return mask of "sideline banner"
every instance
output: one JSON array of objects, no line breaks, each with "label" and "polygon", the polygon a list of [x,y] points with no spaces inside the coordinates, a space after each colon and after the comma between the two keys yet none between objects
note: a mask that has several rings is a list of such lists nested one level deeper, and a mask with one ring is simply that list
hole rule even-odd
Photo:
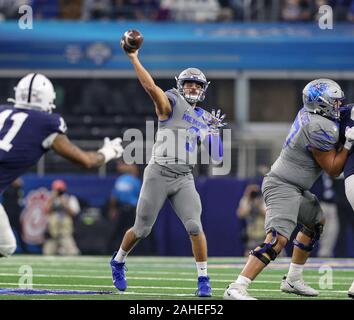
[{"label": "sideline banner", "polygon": [[33,29],[20,29],[17,22],[0,22],[0,69],[100,70],[121,71],[131,71],[130,61],[125,57],[119,45],[122,34],[127,30],[132,28],[140,30],[144,37],[141,59],[149,70],[160,71],[180,70],[193,65],[207,71],[258,70],[311,70],[354,71],[354,24],[335,23],[333,30],[321,30],[316,22],[306,24],[266,23],[221,23],[215,24],[131,22],[83,22],[33,21]]}]

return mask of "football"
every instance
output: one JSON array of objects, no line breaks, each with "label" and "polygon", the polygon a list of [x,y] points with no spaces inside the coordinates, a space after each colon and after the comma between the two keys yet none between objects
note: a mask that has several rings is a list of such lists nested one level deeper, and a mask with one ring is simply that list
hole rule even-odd
[{"label": "football", "polygon": [[133,30],[129,30],[124,33],[121,40],[121,44],[123,48],[126,52],[131,53],[135,51],[140,48],[143,42],[143,35],[137,30],[131,29]]}]

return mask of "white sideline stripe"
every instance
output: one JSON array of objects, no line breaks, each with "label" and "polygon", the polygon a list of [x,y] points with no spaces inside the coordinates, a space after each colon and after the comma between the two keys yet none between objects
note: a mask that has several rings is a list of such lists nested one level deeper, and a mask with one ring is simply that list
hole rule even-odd
[{"label": "white sideline stripe", "polygon": [[[56,255],[52,256],[36,255],[14,255],[8,258],[14,261],[25,261],[35,259],[35,260],[50,261],[79,261],[91,261],[89,262],[111,260],[112,256],[105,255],[99,256],[89,256],[85,255],[77,256],[60,256]],[[129,261],[136,262],[151,262],[186,262],[195,263],[193,256],[187,257],[175,257],[153,256],[129,256]],[[246,262],[248,258],[240,257],[209,257],[208,260],[209,262],[224,263],[239,263]],[[290,261],[290,258],[286,260],[282,260],[278,259],[279,262]]]},{"label": "white sideline stripe", "polygon": [[[170,269],[179,269],[177,268],[191,269],[195,270],[195,263],[188,264],[168,263],[160,264],[148,263],[144,264],[140,263],[133,263],[129,262],[126,266],[133,268],[144,268],[149,269],[153,268]],[[54,262],[48,263],[41,263],[33,261],[25,261],[21,263],[13,263],[1,262],[1,265],[10,267],[11,266],[18,268],[22,265],[26,264],[32,266],[33,268],[37,266],[51,266],[55,267],[59,266],[68,267],[80,267],[87,268],[89,264],[85,263],[70,262],[70,264],[66,264]],[[208,266],[209,270],[218,269],[239,271],[238,270],[244,268],[244,265],[231,265],[225,266],[213,265],[209,263]],[[354,267],[350,269],[346,267],[341,268],[337,266],[333,268],[334,272],[338,271],[346,273],[354,273]],[[268,266],[268,270],[277,271],[284,270],[288,270],[289,265],[279,266],[274,267]],[[109,268],[109,263],[105,262],[106,263],[94,263],[95,266],[101,265],[103,269],[104,268]],[[310,271],[316,271],[316,268],[311,267],[306,270]],[[92,267],[92,265],[89,266]]]},{"label": "white sideline stripe", "polygon": [[[34,278],[38,277],[45,278],[74,278],[95,279],[111,279],[111,276],[97,276],[75,275],[63,275],[35,274],[34,272],[33,276]],[[131,277],[127,276],[127,280],[131,280],[154,281],[170,281],[191,282],[196,282],[196,278],[172,278],[150,277]],[[256,280],[255,283],[263,283],[276,284],[280,284],[280,280],[278,281],[260,280]],[[215,283],[226,283],[230,282],[230,279],[212,279],[211,281]],[[16,273],[0,273],[0,276],[14,276],[19,277],[20,275]],[[334,282],[333,285],[338,285],[349,284],[351,283],[342,283]],[[318,282],[306,282],[309,284],[318,284]]]},{"label": "white sideline stripe", "polygon": [[[34,278],[38,277],[59,278],[72,278],[95,279],[112,279],[112,277],[110,276],[101,276],[73,275],[67,274],[63,275],[43,274],[38,274],[34,273],[33,276]],[[127,280],[132,280],[155,281],[172,281],[191,282],[195,282],[198,280],[195,278],[172,278],[150,277],[141,277],[127,276]],[[15,273],[0,273],[0,276],[14,276],[19,277],[19,274]],[[214,282],[219,282],[226,283],[230,281],[230,279],[224,279],[226,278],[222,279],[215,279],[211,281]],[[280,281],[274,281],[260,280],[259,283],[280,283]]]},{"label": "white sideline stripe", "polygon": [[[22,260],[30,259],[55,260],[61,259],[62,260],[79,260],[77,259],[86,260],[95,260],[110,259],[112,255],[92,255],[70,256],[63,256],[53,255],[49,256],[33,254],[16,254],[10,257],[10,258],[14,260]],[[183,260],[188,261],[193,261],[193,256],[183,256],[173,257],[154,255],[156,256],[132,255],[129,259],[137,261],[146,260],[164,260],[179,261]],[[237,256],[230,256],[218,257],[212,256],[208,258],[211,261],[233,261],[231,262],[240,261],[246,261],[249,257]],[[353,258],[325,258],[309,257],[308,262],[329,261],[353,261]],[[287,262],[291,260],[291,257],[278,257],[275,262]]]},{"label": "white sideline stripe", "polygon": [[[11,263],[2,261],[0,267],[15,267],[19,267],[25,264],[31,265],[33,267],[42,267],[40,266],[49,267],[65,267],[76,268],[84,267],[86,271],[87,267],[91,267],[87,269],[96,270],[103,270],[100,268],[110,268],[109,263],[95,263],[94,265],[90,265],[83,263],[74,263],[68,264],[56,263],[52,262],[50,263],[38,262],[34,261],[30,262],[29,261],[21,263]],[[195,264],[181,265],[183,264],[167,264],[169,263],[161,264],[152,264],[154,263],[144,264],[138,263],[138,264],[127,262],[127,267],[132,269],[137,268],[144,268],[148,269],[155,268],[167,269],[174,268],[172,269],[180,268],[191,269],[196,270]],[[230,265],[226,268],[223,266],[213,265],[209,263],[208,266],[209,270],[221,269],[227,271],[235,271],[235,269],[239,269],[244,266],[238,266]],[[336,267],[332,270],[343,272],[350,272],[354,273],[354,268],[340,268]],[[276,272],[280,270],[280,268],[274,269],[269,268],[266,270],[270,270]],[[306,271],[316,271],[316,269],[307,267]],[[288,270],[288,266],[287,266],[281,269],[287,270]]]},{"label": "white sideline stripe", "polygon": [[[67,284],[33,284],[33,286],[40,287],[40,286],[47,287],[64,287],[66,288],[71,287],[94,288],[109,288],[116,291],[117,289],[112,285],[89,285]],[[134,289],[151,289],[172,290],[195,290],[195,287],[175,287],[153,286],[130,286],[127,288]],[[339,294],[347,293],[347,291],[337,290],[318,290],[322,294],[327,294],[329,295],[334,293]],[[280,290],[274,289],[248,289],[248,291],[261,292],[277,292],[283,294]],[[9,285],[18,286],[18,283],[10,282],[0,282],[0,285]],[[130,293],[132,292],[128,291],[120,294],[117,290],[116,294],[114,291],[113,295],[114,294],[124,295]],[[225,288],[213,288],[213,291],[225,291]],[[148,294],[150,293],[145,293]]]},{"label": "white sideline stripe", "polygon": [[[105,273],[105,270],[99,269],[90,269],[92,270],[87,269],[81,270],[83,269],[74,270],[51,268],[36,268],[34,265],[33,271],[42,271],[59,272],[63,272],[67,273],[68,271],[73,272],[83,273],[90,272],[96,272],[100,274]],[[162,275],[160,274],[169,275],[171,274],[176,275],[189,275],[191,276],[196,275],[196,271],[187,272],[183,272],[161,271],[148,271],[132,270],[128,273],[135,274],[141,274]],[[211,276],[230,276],[230,280],[236,278],[236,274],[231,272],[229,274],[223,273],[207,272]],[[263,274],[259,276],[262,277],[278,279],[280,283],[282,276],[276,275],[267,274]],[[349,279],[345,277],[334,276],[332,277],[338,280],[347,280],[343,283],[336,283],[339,284],[346,284]],[[320,279],[321,275],[316,276],[304,275],[305,280],[308,279]],[[5,268],[0,265],[0,271],[7,270],[13,270],[13,268]],[[257,278],[256,282],[264,282],[264,280],[258,280]],[[93,275],[89,277],[94,277]],[[36,273],[34,272],[34,276]],[[353,272],[354,274],[354,269]]]},{"label": "white sideline stripe", "polygon": [[[83,263],[98,262],[104,263],[111,260],[111,256],[82,256],[70,257],[56,256],[20,255],[21,256],[16,255],[9,258],[9,260],[19,263],[22,263],[34,260],[46,262],[53,262],[57,263],[60,262],[72,263],[79,262]],[[152,263],[156,262],[159,263],[183,263],[181,264],[189,263],[193,265],[195,263],[193,257],[172,257],[150,256],[129,256],[129,262],[134,263]],[[208,262],[211,264],[229,265],[245,264],[247,260],[247,257],[209,257]],[[309,265],[316,264],[327,264],[331,265],[334,264],[338,267],[338,264],[354,264],[354,259],[350,258],[345,259],[329,258],[311,258],[307,261]],[[268,267],[281,265],[285,263],[289,264],[291,260],[290,256],[289,257],[279,258]]]}]

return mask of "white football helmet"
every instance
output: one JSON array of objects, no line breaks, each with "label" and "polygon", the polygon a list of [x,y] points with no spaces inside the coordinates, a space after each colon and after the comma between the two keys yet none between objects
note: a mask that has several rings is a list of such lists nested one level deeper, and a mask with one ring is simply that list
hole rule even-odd
[{"label": "white football helmet", "polygon": [[[179,92],[185,99],[187,101],[192,104],[195,103],[203,101],[205,97],[206,91],[210,83],[211,82],[208,82],[204,74],[199,69],[195,68],[189,68],[184,70],[179,74],[178,79],[176,76],[175,79],[177,83],[177,88]],[[196,95],[186,94],[183,87],[185,81],[191,81],[196,82],[201,84],[202,88],[200,94]]]},{"label": "white football helmet", "polygon": [[55,94],[54,88],[51,82],[47,77],[42,74],[38,73],[30,73],[24,77],[19,81],[17,85],[14,89],[15,93],[15,99],[10,98],[8,101],[13,102],[15,107],[20,108],[35,109],[50,113],[56,107],[53,102],[56,97],[56,92]]}]

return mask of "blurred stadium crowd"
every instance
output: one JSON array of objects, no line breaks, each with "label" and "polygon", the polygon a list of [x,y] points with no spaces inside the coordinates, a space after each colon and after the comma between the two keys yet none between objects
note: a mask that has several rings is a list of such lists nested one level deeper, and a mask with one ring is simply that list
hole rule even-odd
[{"label": "blurred stadium crowd", "polygon": [[319,8],[324,5],[329,5],[333,8],[335,21],[354,21],[354,0],[348,0],[232,0],[0,0],[0,20],[9,20],[17,18],[19,5],[29,5],[34,9],[35,19],[92,20],[101,20],[124,21],[128,20],[157,21],[179,21],[202,22],[235,21],[281,21],[292,22],[317,20]]}]

